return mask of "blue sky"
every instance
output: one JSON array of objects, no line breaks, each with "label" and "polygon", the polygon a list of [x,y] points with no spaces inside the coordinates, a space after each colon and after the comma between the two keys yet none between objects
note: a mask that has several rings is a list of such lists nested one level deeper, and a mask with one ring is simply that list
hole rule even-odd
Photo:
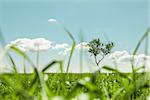
[{"label": "blue sky", "polygon": [[[77,41],[79,41],[79,35],[81,30],[84,35],[85,41],[90,41],[91,39],[99,37],[104,41],[114,41],[116,45],[114,50],[126,50],[131,53],[137,42],[146,30],[148,26],[148,0],[91,0],[93,1],[83,0],[72,1],[66,0],[58,0],[54,1],[50,0],[36,0],[38,1],[32,0],[0,0],[0,26],[1,28],[7,43],[14,40],[18,38],[33,38],[42,37],[58,43],[62,43],[65,42],[71,44],[71,41],[64,30],[63,30],[62,26],[67,28],[71,32],[72,32]],[[58,20],[62,24],[52,24],[48,23],[48,18],[53,18]]]},{"label": "blue sky", "polygon": [[12,2],[1,2],[1,13],[0,17],[2,21],[1,28],[4,34],[5,38],[8,42],[13,40],[17,38],[26,37],[34,38],[37,37],[44,37],[50,40],[58,42],[66,42],[70,43],[70,40],[61,26],[57,24],[50,24],[46,21],[50,18],[54,18],[60,21],[62,25],[70,30],[78,41],[78,35],[81,30],[84,34],[85,40],[89,41],[94,38],[99,37],[105,40],[108,36],[108,40],[116,42],[116,50],[120,50],[124,49],[131,51],[141,36],[145,31],[147,27],[148,23],[148,5],[147,0],[138,0],[126,1],[112,0],[114,1],[108,0],[100,1],[96,0],[92,2],[86,1],[86,0],[81,2],[77,1],[72,1],[61,0],[63,1],[31,2],[16,1]]}]

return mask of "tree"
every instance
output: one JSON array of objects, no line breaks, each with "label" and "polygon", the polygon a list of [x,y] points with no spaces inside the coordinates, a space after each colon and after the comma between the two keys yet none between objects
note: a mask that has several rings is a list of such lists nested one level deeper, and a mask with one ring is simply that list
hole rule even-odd
[{"label": "tree", "polygon": [[[114,46],[114,43],[112,42],[106,43],[106,44],[101,42],[99,38],[98,39],[94,39],[88,43],[89,48],[88,52],[92,54],[94,57],[95,62],[98,67],[99,67],[100,62],[102,61],[107,54],[109,54]],[[99,60],[98,57],[98,56],[100,56]]]}]

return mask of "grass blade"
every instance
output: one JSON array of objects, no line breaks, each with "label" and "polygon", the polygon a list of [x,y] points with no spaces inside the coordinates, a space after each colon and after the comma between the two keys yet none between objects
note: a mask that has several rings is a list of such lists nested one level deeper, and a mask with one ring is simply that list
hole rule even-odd
[{"label": "grass blade", "polygon": [[[8,58],[10,61],[13,67],[14,72],[17,73],[17,70],[16,65],[13,59],[9,53],[7,53]],[[1,28],[0,29],[0,42],[2,46],[3,47],[4,47],[6,43],[5,44],[5,40],[3,36]]]},{"label": "grass blade", "polygon": [[68,34],[69,36],[72,40],[73,44],[72,45],[71,52],[70,53],[68,62],[66,71],[68,74],[69,69],[72,56],[75,49],[76,43],[74,38],[70,32],[66,29],[65,30]]},{"label": "grass blade", "polygon": [[103,66],[103,69],[105,69],[109,71],[112,71],[117,73],[122,77],[127,78],[125,79],[131,80],[126,74],[122,73],[116,69],[106,66]]},{"label": "grass blade", "polygon": [[125,90],[124,86],[123,88],[119,89],[115,95],[112,100],[117,100],[117,97]]},{"label": "grass blade", "polygon": [[34,69],[35,67],[35,65],[33,63],[26,54],[16,47],[15,46],[11,46],[10,49],[11,49],[15,52],[21,56],[23,57],[21,58],[23,58],[29,62]]},{"label": "grass blade", "polygon": [[59,63],[61,61],[53,61],[51,62],[44,67],[42,71],[43,72],[44,72],[55,64]]},{"label": "grass blade", "polygon": [[133,71],[138,72],[140,70],[145,68],[145,66],[142,66],[138,68]]},{"label": "grass blade", "polygon": [[0,44],[1,42],[2,46],[5,46],[5,40],[2,34],[1,27],[0,29]]},{"label": "grass blade", "polygon": [[147,30],[141,38],[138,43],[133,53],[134,56],[137,52],[140,46],[143,41],[148,35],[150,32],[150,28],[147,29]]},{"label": "grass blade", "polygon": [[13,59],[10,55],[11,54],[8,54],[8,58],[9,58],[13,67],[15,73],[17,73],[17,70],[16,65]]}]

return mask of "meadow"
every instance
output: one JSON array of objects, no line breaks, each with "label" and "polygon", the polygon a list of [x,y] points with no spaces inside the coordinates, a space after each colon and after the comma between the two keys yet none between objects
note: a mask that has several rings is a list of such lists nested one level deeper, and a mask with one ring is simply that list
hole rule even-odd
[{"label": "meadow", "polygon": [[[138,68],[135,68],[132,64],[132,73],[123,73],[118,70],[113,68],[109,66],[103,66],[103,70],[104,69],[110,72],[108,73],[101,73],[99,70],[93,73],[68,73],[69,67],[71,66],[70,64],[76,43],[75,39],[69,31],[65,29],[68,34],[68,35],[72,40],[72,46],[69,58],[68,60],[67,69],[64,73],[63,68],[63,61],[56,61],[58,60],[50,61],[40,72],[37,68],[38,64],[36,66],[27,55],[15,46],[9,46],[11,47],[3,50],[6,52],[5,55],[11,63],[13,70],[11,73],[1,73],[0,78],[0,99],[3,100],[144,100],[148,99],[148,98],[150,91],[150,73],[145,71],[140,73],[138,73],[138,71],[145,68],[146,67],[142,66]],[[26,73],[22,74],[18,72],[17,73],[17,68],[15,64],[15,60],[13,59],[9,53],[9,49],[15,53],[23,58],[33,67],[34,71],[33,73]],[[148,29],[141,38],[137,44],[136,48],[134,50],[133,54],[134,56],[137,52],[140,46],[143,42],[144,40],[148,40],[148,37],[150,29]],[[60,69],[60,73],[46,73],[46,71],[54,65],[56,64],[58,65]],[[2,45],[6,45],[1,33],[0,39],[2,44]],[[145,53],[147,53],[148,42],[144,43],[146,44]]]},{"label": "meadow", "polygon": [[[55,73],[53,74],[46,74],[44,75],[49,76],[44,80],[46,87],[45,86],[47,93],[49,99],[59,98],[60,100],[64,99],[67,100],[71,99],[72,100],[86,100],[87,98],[91,100],[95,99],[96,100],[102,99],[103,100],[107,100],[108,98],[114,100],[124,100],[131,99],[132,94],[132,90],[126,90],[126,88],[128,89],[129,85],[131,88],[132,84],[133,83],[128,80],[129,79],[122,78],[122,77],[115,73],[103,74],[97,73],[95,77],[93,77],[93,75],[89,73],[79,74],[61,74]],[[35,83],[33,83],[34,75],[32,74],[6,74],[1,76],[1,83],[0,81],[1,86],[0,89],[1,93],[1,97],[0,95],[1,100],[16,99],[23,100],[42,99],[42,94],[41,96],[42,88],[40,82],[41,81],[37,79]],[[136,100],[142,100],[146,99],[147,95],[149,95],[150,89],[147,88],[149,87],[145,85],[136,90]],[[136,74],[136,78],[138,78],[142,76],[144,74]],[[133,76],[130,74],[123,74],[129,76]],[[94,79],[91,78],[96,78]],[[5,81],[7,80],[8,82]],[[57,96],[62,96],[60,97]]]}]

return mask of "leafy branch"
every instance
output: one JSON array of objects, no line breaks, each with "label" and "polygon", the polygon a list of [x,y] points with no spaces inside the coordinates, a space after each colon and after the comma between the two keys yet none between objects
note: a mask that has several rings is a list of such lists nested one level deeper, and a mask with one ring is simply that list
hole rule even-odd
[{"label": "leafy branch", "polygon": [[[98,67],[99,67],[100,62],[104,59],[106,55],[110,53],[112,48],[114,47],[114,43],[112,42],[106,43],[106,44],[101,42],[99,38],[98,39],[94,39],[88,43],[89,48],[88,52],[92,54],[94,57],[95,62]],[[100,56],[99,60],[98,57],[98,56]]]}]

